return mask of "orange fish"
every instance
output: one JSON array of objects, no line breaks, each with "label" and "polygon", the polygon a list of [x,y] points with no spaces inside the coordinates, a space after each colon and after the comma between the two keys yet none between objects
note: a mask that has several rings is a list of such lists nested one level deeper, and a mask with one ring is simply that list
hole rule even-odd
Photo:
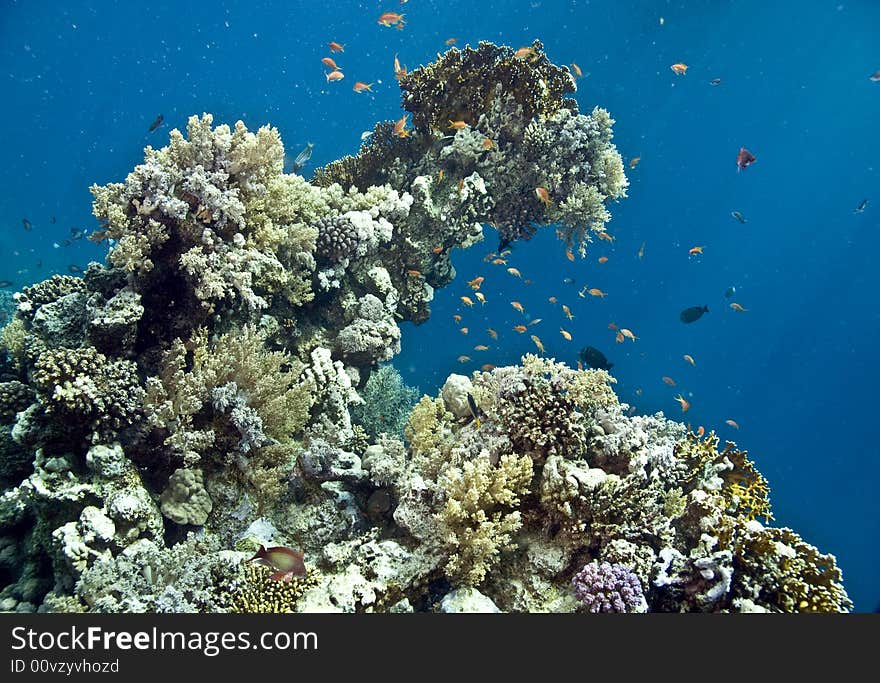
[{"label": "orange fish", "polygon": [[574,317],[569,308],[567,305],[563,304],[562,307],[564,313],[567,318],[567,319],[572,320]]},{"label": "orange fish", "polygon": [[615,336],[615,341],[618,343],[623,343],[625,339],[624,335],[621,331],[617,331],[616,335]]},{"label": "orange fish", "polygon": [[327,82],[333,82],[341,80],[344,78],[344,74],[340,71],[336,70],[328,73],[326,75]]},{"label": "orange fish", "polygon": [[575,257],[573,253],[570,248],[567,248],[565,252],[565,256],[569,261],[573,262],[575,261]]},{"label": "orange fish", "polygon": [[463,304],[469,307],[473,307],[474,306],[474,302],[473,301],[470,297],[466,296],[461,296],[460,299]]},{"label": "orange fish", "polygon": [[456,37],[451,37],[444,41],[446,46],[450,46],[454,45],[457,41]]},{"label": "orange fish", "polygon": [[554,296],[552,296],[548,298],[548,302],[555,305],[558,301],[558,299]]},{"label": "orange fish", "polygon": [[464,185],[464,179],[462,179],[458,182],[457,189],[457,190],[459,194],[463,191]]},{"label": "orange fish", "polygon": [[682,412],[687,412],[690,407],[690,403],[684,398],[680,394],[674,399],[680,403]]},{"label": "orange fish", "polygon": [[358,81],[354,84],[353,89],[356,93],[370,92],[374,92],[371,89],[372,83],[366,83]]},{"label": "orange fish", "polygon": [[579,359],[577,362],[577,370],[579,371],[583,371],[583,365],[581,361]]},{"label": "orange fish", "polygon": [[395,27],[401,30],[405,24],[404,19],[404,15],[402,14],[391,12],[386,12],[381,15],[377,21],[378,24],[387,27]]},{"label": "orange fish", "polygon": [[637,166],[641,159],[639,156],[631,158],[628,164],[630,170],[634,169]]},{"label": "orange fish", "polygon": [[542,318],[538,318],[531,320],[528,324],[528,326],[533,326],[538,324],[542,322]]},{"label": "orange fish", "polygon": [[613,242],[615,238],[609,233],[605,231],[601,231],[597,233],[597,236],[601,239],[605,241]]},{"label": "orange fish", "polygon": [[494,265],[506,265],[507,261],[503,258],[494,258],[491,263]]},{"label": "orange fish", "polygon": [[462,120],[458,120],[454,121],[450,120],[449,129],[460,130],[470,127],[466,122]]},{"label": "orange fish", "polygon": [[602,256],[597,259],[598,263],[603,264],[607,262],[609,260],[607,256]]},{"label": "orange fish", "polygon": [[497,340],[498,338],[498,333],[492,328],[487,328],[488,333],[492,338],[493,339]]},{"label": "orange fish", "polygon": [[438,172],[437,181],[439,182],[437,183],[442,182],[444,176],[444,172],[441,168]]},{"label": "orange fish", "polygon": [[525,313],[524,308],[520,302],[516,301],[512,301],[511,304],[512,307],[519,312],[524,314]]},{"label": "orange fish", "polygon": [[406,137],[410,134],[406,129],[408,115],[404,114],[394,125],[393,130],[393,134],[402,137]]},{"label": "orange fish", "polygon": [[469,356],[465,355],[461,355],[457,358],[458,362],[463,363],[469,362],[472,360]]},{"label": "orange fish", "polygon": [[504,249],[506,250],[501,251],[499,255],[503,257],[511,254],[513,250],[509,249]]},{"label": "orange fish", "polygon": [[481,344],[479,344],[474,347],[474,350],[479,351],[488,351],[489,347],[485,345]]},{"label": "orange fish", "polygon": [[532,280],[527,278],[528,279],[523,280],[523,283],[526,285],[530,285],[532,284]]},{"label": "orange fish", "polygon": [[526,59],[532,61],[540,57],[534,47],[521,47],[515,51],[514,56],[520,59]]},{"label": "orange fish", "polygon": [[571,68],[572,72],[576,78],[579,78],[583,76],[583,73],[581,69],[575,62],[571,63]]},{"label": "orange fish", "polygon": [[669,386],[672,387],[676,386],[676,384],[675,380],[670,377],[666,376],[662,376],[662,381]]},{"label": "orange fish", "polygon": [[645,250],[646,244],[647,243],[643,242],[640,247],[637,253],[637,257],[639,260],[643,260],[645,255]]},{"label": "orange fish", "polygon": [[415,269],[410,269],[406,271],[406,274],[413,277],[420,277],[423,275],[422,274],[419,270]]},{"label": "orange fish", "polygon": [[432,253],[438,255],[443,253],[447,249],[443,246],[439,246],[432,249]]},{"label": "orange fish", "polygon": [[482,144],[483,150],[491,150],[494,146],[494,142],[489,138],[485,138]]},{"label": "orange fish", "polygon": [[739,426],[737,422],[731,419],[729,419],[725,421],[726,424],[731,427],[738,430]]},{"label": "orange fish", "polygon": [[572,336],[569,332],[562,328],[560,328],[560,332],[561,334],[566,340],[570,341],[572,340]]},{"label": "orange fish", "polygon": [[456,324],[460,323],[462,319],[462,316],[459,314],[454,314],[453,317]]},{"label": "orange fish", "polygon": [[688,65],[681,63],[675,63],[670,66],[671,70],[677,75],[681,75],[685,74],[688,68]]},{"label": "orange fish", "polygon": [[608,327],[609,330],[613,330],[614,331],[618,330],[618,326],[613,322],[610,322],[607,327]]},{"label": "orange fish", "polygon": [[601,290],[597,288],[591,288],[587,291],[591,296],[596,297],[604,298],[607,294]]},{"label": "orange fish", "polygon": [[701,425],[697,428],[696,436],[699,438],[703,437],[705,433],[705,428]]},{"label": "orange fish", "polygon": [[494,369],[496,366],[488,363],[481,366],[481,370],[485,372],[488,372]]},{"label": "orange fish", "polygon": [[486,299],[484,295],[480,292],[475,292],[475,297],[476,297],[478,301],[480,301],[481,305],[485,305],[486,301]]},{"label": "orange fish", "polygon": [[480,289],[480,287],[484,280],[484,277],[479,276],[471,280],[466,283],[475,291]]},{"label": "orange fish", "polygon": [[734,302],[730,304],[730,308],[738,312],[746,312],[748,309],[745,308],[739,304],[735,302]]},{"label": "orange fish", "polygon": [[333,59],[329,57],[325,57],[320,60],[325,66],[333,71],[340,70],[340,67],[338,67]]},{"label": "orange fish", "polygon": [[517,332],[521,333],[525,333],[527,329],[525,325],[518,325],[513,328]]},{"label": "orange fish", "polygon": [[521,274],[519,270],[517,268],[513,267],[508,267],[507,272],[511,275],[515,277],[521,278]]},{"label": "orange fish", "polygon": [[328,43],[328,47],[332,53],[344,52],[344,46],[336,42],[332,41]]},{"label": "orange fish", "polygon": [[461,329],[460,327],[460,331],[463,335],[467,335],[469,332],[469,328],[467,327],[462,327]]},{"label": "orange fish", "polygon": [[536,187],[535,190],[536,195],[546,208],[549,208],[550,202],[550,197],[549,193],[547,189],[543,187]]},{"label": "orange fish", "polygon": [[634,341],[638,338],[628,329],[626,328],[622,328],[621,327],[620,332],[624,337],[632,340],[633,341]]},{"label": "orange fish", "polygon": [[693,357],[692,356],[688,354],[684,354],[683,357],[684,360],[693,366],[695,366],[695,362]]},{"label": "orange fish", "polygon": [[543,353],[545,352],[545,349],[540,339],[537,335],[531,335],[531,338],[534,343],[540,352]]},{"label": "orange fish", "polygon": [[702,254],[703,252],[704,246],[696,246],[689,249],[689,255],[693,256],[694,255]]}]

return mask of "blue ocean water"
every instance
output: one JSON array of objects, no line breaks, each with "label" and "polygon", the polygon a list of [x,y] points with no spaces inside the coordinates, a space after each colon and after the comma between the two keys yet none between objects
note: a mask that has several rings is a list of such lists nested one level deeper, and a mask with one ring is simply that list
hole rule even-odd
[{"label": "blue ocean water", "polygon": [[[606,107],[617,121],[615,141],[626,160],[641,157],[630,175],[629,197],[612,206],[611,242],[596,241],[584,260],[569,261],[550,227],[515,247],[503,267],[482,260],[498,243],[491,227],[483,244],[452,256],[460,277],[436,294],[431,320],[418,327],[406,324],[398,366],[409,383],[433,394],[449,373],[517,362],[537,334],[551,356],[574,365],[579,348],[590,344],[607,354],[621,398],[645,414],[658,411],[738,441],[769,481],[777,525],[790,526],[823,551],[836,554],[857,611],[872,611],[880,602],[880,507],[874,494],[880,475],[875,409],[880,331],[876,256],[880,249],[880,83],[868,79],[880,66],[880,3],[869,0],[836,3],[686,0],[676,2],[507,0],[481,4],[459,0],[314,3],[310,2],[138,3],[71,0],[67,2],[5,2],[0,10],[0,72],[3,142],[0,152],[0,276],[15,288],[103,257],[105,251],[70,232],[94,229],[88,185],[122,180],[148,145],[163,146],[170,128],[183,127],[191,113],[212,112],[216,123],[242,120],[252,129],[268,122],[278,127],[291,154],[314,142],[314,156],[304,172],[358,149],[361,132],[402,115],[392,68],[394,55],[411,68],[433,59],[451,37],[458,46],[485,40],[519,46],[540,38],[552,62],[581,66],[578,100],[583,110]],[[344,44],[346,52],[334,55],[347,79],[327,84],[321,61],[331,40]],[[465,281],[482,275],[486,306],[464,307],[459,297],[472,294]],[[404,12],[407,24],[402,32],[376,24],[383,11]],[[710,312],[689,326],[679,322],[680,309],[706,304]],[[738,173],[735,156],[742,145],[756,154],[756,163]],[[611,323],[633,330],[637,340],[616,344]],[[373,82],[373,94],[354,94],[353,81]],[[577,294],[586,285],[608,293],[605,298]],[[674,397],[680,392],[692,405],[684,416]],[[165,124],[151,134],[147,129],[160,112]],[[512,328],[541,317],[524,335]],[[682,61],[687,74],[676,75],[669,66]],[[517,314],[509,302],[521,301],[528,315]],[[521,279],[506,273],[508,265],[521,270]]]}]

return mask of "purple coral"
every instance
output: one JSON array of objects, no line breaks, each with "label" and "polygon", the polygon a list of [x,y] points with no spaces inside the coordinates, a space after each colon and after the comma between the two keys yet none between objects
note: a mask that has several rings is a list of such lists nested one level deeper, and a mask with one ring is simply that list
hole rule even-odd
[{"label": "purple coral", "polygon": [[647,607],[641,583],[638,577],[625,565],[606,562],[599,563],[595,561],[586,565],[571,579],[575,595],[591,613],[620,613],[643,612]]}]

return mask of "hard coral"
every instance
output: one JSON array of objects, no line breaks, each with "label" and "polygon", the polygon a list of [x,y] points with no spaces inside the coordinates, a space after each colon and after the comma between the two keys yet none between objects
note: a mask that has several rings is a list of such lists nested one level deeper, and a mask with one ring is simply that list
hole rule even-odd
[{"label": "hard coral", "polygon": [[556,112],[562,104],[563,96],[576,91],[574,80],[567,69],[553,65],[543,53],[543,44],[539,41],[534,41],[529,58],[518,58],[512,48],[481,40],[476,49],[467,47],[462,50],[453,47],[435,62],[412,71],[401,79],[403,108],[413,113],[413,124],[418,131],[424,132],[449,129],[450,123],[458,121],[474,124],[481,114],[490,107],[498,84],[502,86],[503,92],[512,94],[527,120],[539,115],[548,116]]},{"label": "hard coral", "polygon": [[572,579],[572,586],[576,596],[589,613],[626,612],[643,612],[647,610],[647,605],[639,579],[628,567],[618,564],[592,562],[584,566]]}]

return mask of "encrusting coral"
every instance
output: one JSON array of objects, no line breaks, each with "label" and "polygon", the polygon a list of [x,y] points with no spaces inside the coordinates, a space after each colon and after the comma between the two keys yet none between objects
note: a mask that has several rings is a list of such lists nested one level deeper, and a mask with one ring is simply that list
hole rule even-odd
[{"label": "encrusting coral", "polygon": [[[529,353],[519,364],[448,378],[438,393],[417,398],[388,363],[400,351],[400,321],[428,321],[434,291],[456,278],[449,252],[482,241],[485,223],[497,229],[501,247],[552,224],[568,250],[582,253],[609,220],[608,204],[625,195],[627,183],[606,110],[579,113],[569,70],[551,64],[539,42],[518,51],[488,43],[450,52],[401,78],[402,102],[415,127],[404,137],[380,122],[357,154],[319,168],[311,182],[283,171],[284,148],[276,128],[215,125],[210,115],[194,116],[120,182],[92,187],[98,242],[110,242],[107,264],[91,263],[81,277],[57,276],[22,289],[0,337],[0,609],[7,611],[188,612],[392,611],[847,611],[852,608],[833,556],[821,553],[789,529],[772,528],[768,484],[745,453],[711,435],[703,440],[662,415],[629,415],[605,370],[579,370]],[[305,557],[305,575],[286,576],[249,561],[261,545]]]}]

